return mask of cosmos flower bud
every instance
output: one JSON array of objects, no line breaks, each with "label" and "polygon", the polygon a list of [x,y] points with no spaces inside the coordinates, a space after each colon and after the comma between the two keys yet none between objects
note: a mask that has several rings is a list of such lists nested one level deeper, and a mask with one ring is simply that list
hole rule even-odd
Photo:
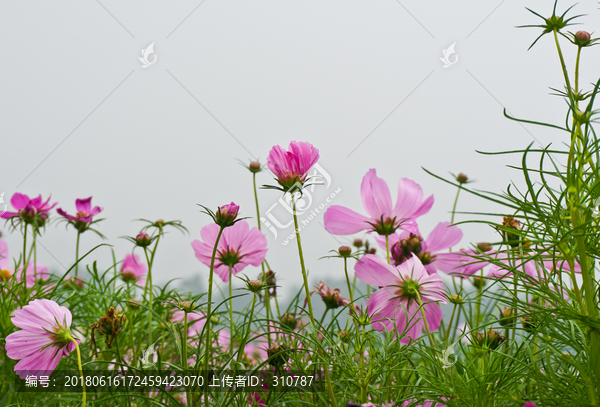
[{"label": "cosmos flower bud", "polygon": [[218,208],[215,218],[215,222],[220,226],[224,227],[233,226],[234,222],[237,217],[239,210],[239,206],[232,202],[230,204],[226,204]]},{"label": "cosmos flower bud", "polygon": [[355,238],[357,239],[354,239],[353,244],[354,247],[359,248],[363,246],[364,244],[363,240],[359,238]]},{"label": "cosmos flower bud", "polygon": [[258,280],[251,280],[247,282],[247,289],[250,291],[255,293],[261,291],[264,287],[265,284],[262,281]]},{"label": "cosmos flower bud", "polygon": [[338,335],[341,341],[345,343],[349,342],[352,336],[352,334],[348,331],[343,330],[345,331],[339,331]]},{"label": "cosmos flower bud", "polygon": [[[503,219],[502,226],[510,230],[521,231],[521,225],[518,220],[511,216],[504,216]],[[521,238],[519,234],[513,233],[509,231],[502,231],[506,242],[510,242],[510,247],[518,247],[520,243],[519,241]]]},{"label": "cosmos flower bud", "polygon": [[464,303],[465,302],[463,297],[459,295],[453,295],[449,297],[449,302],[453,304],[459,305]]},{"label": "cosmos flower bud", "polygon": [[524,330],[530,333],[532,333],[536,330],[537,326],[536,322],[532,316],[525,316],[520,318],[522,326]]},{"label": "cosmos flower bud", "polygon": [[351,247],[347,246],[342,246],[340,247],[339,247],[338,251],[341,257],[348,257],[351,255],[352,251]]},{"label": "cosmos flower bud", "polygon": [[492,250],[492,246],[490,243],[486,242],[481,242],[477,244],[477,248],[481,251],[483,252],[487,252]]},{"label": "cosmos flower bud", "polygon": [[298,321],[294,315],[286,312],[281,316],[281,323],[285,326],[292,330],[296,329],[298,325]]},{"label": "cosmos flower bud", "polygon": [[375,249],[377,248],[371,248],[370,250],[369,248],[368,254],[375,254],[377,250]]},{"label": "cosmos flower bud", "polygon": [[333,290],[322,281],[320,281],[317,292],[318,291],[325,305],[329,309],[334,309],[340,306],[344,306],[349,304],[350,302],[349,300],[342,297],[339,288]]},{"label": "cosmos flower bud", "polygon": [[289,350],[288,346],[282,345],[274,344],[269,348],[267,349],[267,353],[269,360],[269,364],[274,367],[278,368],[284,365],[290,359],[287,353]]},{"label": "cosmos flower bud", "polygon": [[516,322],[516,318],[515,313],[512,309],[508,307],[504,307],[504,308],[500,313],[498,318],[499,320],[500,325],[504,326],[505,327],[512,327],[514,326]]},{"label": "cosmos flower bud", "polygon": [[475,344],[481,347],[493,350],[497,349],[506,339],[501,333],[497,331],[492,329],[488,329],[487,331],[482,332],[478,332],[475,337]]},{"label": "cosmos flower bud", "polygon": [[180,308],[185,312],[192,312],[194,308],[194,306],[193,302],[187,301],[182,301],[180,304]]},{"label": "cosmos flower bud", "polygon": [[456,177],[457,182],[461,184],[464,184],[468,182],[468,176],[465,174],[461,172]]},{"label": "cosmos flower bud", "polygon": [[589,46],[591,42],[591,36],[589,32],[583,31],[579,31],[574,34],[574,43],[580,47],[582,47]]},{"label": "cosmos flower bud", "polygon": [[249,163],[248,169],[253,173],[257,173],[261,171],[262,167],[259,161],[253,161]]},{"label": "cosmos flower bud", "polygon": [[127,301],[127,303],[128,307],[133,311],[137,311],[140,307],[140,301],[139,301],[135,299],[131,299]]},{"label": "cosmos flower bud", "polygon": [[74,289],[78,291],[82,290],[84,287],[84,281],[79,278],[75,277],[70,277],[65,280],[64,284],[68,287]]},{"label": "cosmos flower bud", "polygon": [[136,245],[140,247],[146,247],[150,244],[152,239],[151,238],[148,234],[142,231],[143,232],[139,232],[135,239],[136,241]]},{"label": "cosmos flower bud", "polygon": [[483,278],[479,276],[473,276],[471,279],[472,284],[478,289],[483,289],[485,286],[487,281]]},{"label": "cosmos flower bud", "polygon": [[160,218],[161,219],[157,219],[155,222],[155,224],[160,225],[164,225],[165,223],[164,219]]}]

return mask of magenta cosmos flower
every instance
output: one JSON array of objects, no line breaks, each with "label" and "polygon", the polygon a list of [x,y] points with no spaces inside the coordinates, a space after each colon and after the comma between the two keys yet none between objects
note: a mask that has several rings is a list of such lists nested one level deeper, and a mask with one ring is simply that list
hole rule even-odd
[{"label": "magenta cosmos flower", "polygon": [[[229,267],[232,267],[232,276],[243,270],[247,265],[258,266],[263,262],[267,252],[267,242],[265,236],[255,227],[251,229],[246,221],[242,220],[237,222],[232,226],[225,228],[219,241],[216,255],[214,272],[225,282],[229,282]],[[201,234],[202,241],[198,240],[194,240],[191,244],[195,252],[195,256],[204,264],[210,267],[212,254],[219,230],[219,226],[215,224],[210,224],[202,228]]]},{"label": "magenta cosmos flower", "polygon": [[446,303],[445,298],[445,288],[439,274],[429,274],[417,256],[413,256],[398,266],[391,266],[378,256],[372,255],[365,255],[355,266],[355,276],[367,284],[381,287],[368,298],[366,305],[370,315],[373,319],[373,327],[378,330],[398,331],[403,336],[399,341],[405,344],[420,337],[425,324],[420,309],[421,302],[428,327],[432,333],[439,328],[443,314],[438,302]]},{"label": "magenta cosmos flower", "polygon": [[22,329],[11,334],[6,337],[6,348],[7,356],[15,360],[21,360],[15,365],[15,370],[23,380],[27,373],[19,371],[37,370],[53,371],[62,357],[67,355],[75,348],[70,330],[72,315],[68,309],[51,300],[45,299],[35,299],[21,309],[15,310],[11,320],[15,326]]},{"label": "magenta cosmos flower", "polygon": [[121,273],[123,280],[131,282],[137,282],[141,284],[144,283],[145,279],[141,277],[146,274],[147,270],[146,265],[141,262],[138,254],[133,255],[128,253],[125,258],[122,264]]},{"label": "magenta cosmos flower", "polygon": [[62,208],[57,209],[57,212],[62,216],[73,223],[78,230],[81,228],[85,229],[90,224],[93,222],[93,217],[101,212],[104,209],[97,206],[92,208],[91,201],[92,197],[82,199],[76,199],[76,208],[77,212],[75,216],[70,215],[65,212]]},{"label": "magenta cosmos flower", "polygon": [[51,198],[49,197],[44,203],[40,194],[37,198],[31,199],[26,194],[15,193],[10,200],[13,207],[17,212],[6,212],[0,215],[3,219],[9,219],[15,217],[21,218],[28,223],[33,223],[37,220],[42,222],[48,219],[49,211],[57,205],[57,203],[50,205],[49,202]]},{"label": "magenta cosmos flower", "polygon": [[[440,222],[427,237],[423,239],[417,228],[417,232],[413,234],[407,231],[400,233],[395,233],[389,236],[390,253],[395,266],[400,265],[414,255],[418,257],[423,265],[430,274],[440,271],[450,274],[456,272],[456,268],[463,265],[461,258],[454,253],[447,252],[441,252],[450,248],[459,243],[463,236],[463,232],[458,227],[453,225],[449,222]],[[375,236],[376,240],[384,251],[386,250],[386,241],[384,237],[380,236]]]},{"label": "magenta cosmos flower", "polygon": [[271,150],[267,158],[267,164],[270,171],[275,175],[278,182],[283,188],[286,191],[293,187],[295,183],[303,184],[306,180],[308,173],[319,159],[319,151],[311,143],[291,141],[287,152],[280,146],[274,146]]},{"label": "magenta cosmos flower", "polygon": [[423,192],[421,187],[413,181],[403,178],[399,181],[396,205],[393,205],[390,191],[386,182],[376,176],[376,169],[370,169],[363,178],[361,186],[361,192],[363,205],[369,216],[361,215],[347,208],[338,205],[334,205],[328,208],[324,215],[324,225],[326,230],[335,235],[350,235],[363,231],[376,232],[380,235],[390,235],[398,229],[408,230],[413,232],[417,232],[415,218],[428,213],[434,203],[433,194],[423,202]]}]

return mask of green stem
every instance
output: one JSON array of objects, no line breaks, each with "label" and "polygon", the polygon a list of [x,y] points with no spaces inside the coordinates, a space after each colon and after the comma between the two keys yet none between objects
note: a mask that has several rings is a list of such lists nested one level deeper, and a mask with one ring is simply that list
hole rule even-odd
[{"label": "green stem", "polygon": [[[184,309],[184,328],[182,336],[182,364],[184,372],[188,369],[187,345],[188,323],[188,311]],[[189,388],[186,387],[186,397],[189,407],[193,407],[193,400],[192,395]]]},{"label": "green stem", "polygon": [[229,308],[230,330],[230,354],[232,361],[233,359],[233,344],[235,336],[234,334],[233,311],[232,288],[232,268],[233,267],[229,266],[228,274],[229,278]]},{"label": "green stem", "polygon": [[253,295],[253,299],[248,323],[246,332],[243,337],[240,346],[237,357],[238,364],[241,360],[242,356],[244,353],[244,349],[247,341],[250,335],[252,319],[254,314],[256,299],[257,295],[255,292]]},{"label": "green stem", "polygon": [[78,365],[79,370],[82,383],[82,407],[86,407],[86,394],[85,381],[83,373],[81,358],[80,351],[78,344],[73,338],[70,338],[71,340],[74,344],[76,348],[76,350]]},{"label": "green stem", "polygon": [[448,325],[448,329],[445,336],[445,337],[446,342],[449,338],[450,332],[452,328],[453,321],[455,316],[455,312],[457,308],[457,304],[455,303],[453,306],[453,310],[451,316],[451,318]]},{"label": "green stem", "polygon": [[78,276],[78,268],[79,264],[78,263],[79,258],[79,254],[80,236],[81,234],[78,230],[77,234],[76,245],[76,259],[75,274],[75,278],[79,277]]},{"label": "green stem", "polygon": [[[214,270],[214,265],[219,241],[223,231],[225,227],[221,226],[218,233],[213,250],[209,275],[208,299],[206,319],[207,317],[206,326],[206,342],[204,360],[204,371],[206,376],[209,368],[210,351],[212,331],[211,329],[211,325],[212,295],[213,282]],[[206,392],[204,396],[206,406],[209,407],[208,392]]]},{"label": "green stem", "polygon": [[[306,298],[309,311],[309,315],[314,331],[315,336],[318,329],[315,322],[308,284],[307,275],[304,261],[299,228],[296,211],[295,199],[293,193],[291,196],[292,200],[292,204],[294,224],[301,267]],[[325,379],[327,383],[327,387],[333,407],[337,407],[337,404],[329,375],[329,368],[325,363],[323,366]],[[323,358],[322,349],[317,345],[317,349],[320,357]]]},{"label": "green stem", "polygon": [[389,240],[389,235],[385,235],[386,241],[386,247],[387,263],[390,264],[390,257]]},{"label": "green stem", "polygon": [[[459,196],[460,192],[462,188],[462,185],[459,185],[456,196],[454,202],[451,214],[451,222],[449,223],[453,224],[454,222],[455,213]],[[450,250],[451,252],[451,247]]]},{"label": "green stem", "polygon": [[24,224],[23,241],[23,260],[22,265],[21,280],[23,283],[23,301],[26,301],[27,297],[26,271],[27,270],[28,262],[27,254],[26,250],[27,246],[26,244],[27,238],[27,223]]}]

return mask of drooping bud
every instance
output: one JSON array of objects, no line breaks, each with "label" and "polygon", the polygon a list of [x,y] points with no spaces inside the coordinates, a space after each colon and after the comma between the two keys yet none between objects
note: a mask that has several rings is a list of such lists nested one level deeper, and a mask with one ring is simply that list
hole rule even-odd
[{"label": "drooping bud", "polygon": [[281,316],[281,323],[285,326],[289,328],[290,330],[294,330],[296,329],[298,325],[298,321],[294,315],[286,312]]},{"label": "drooping bud", "polygon": [[338,251],[341,257],[348,257],[351,255],[352,251],[351,247],[347,246],[342,246],[340,247],[339,247]]},{"label": "drooping bud", "polygon": [[357,239],[354,239],[353,244],[354,247],[359,248],[363,246],[364,244],[363,240],[359,238],[355,238]]},{"label": "drooping bud", "polygon": [[253,173],[257,173],[261,171],[262,169],[261,163],[257,161],[253,161],[248,165],[248,169]]},{"label": "drooping bud", "polygon": [[515,313],[512,309],[508,307],[504,307],[504,308],[500,313],[498,318],[499,320],[500,325],[504,326],[505,327],[512,327],[514,326],[516,322],[516,318]]},{"label": "drooping bud", "polygon": [[233,226],[234,222],[237,217],[239,210],[239,206],[232,202],[222,206],[218,208],[215,218],[215,222],[220,226],[224,227]]},{"label": "drooping bud", "polygon": [[152,240],[150,236],[146,233],[142,231],[140,232],[139,232],[135,239],[136,241],[136,245],[140,247],[145,247],[149,246]]},{"label": "drooping bud", "polygon": [[318,291],[322,299],[325,304],[326,308],[330,309],[334,309],[340,306],[344,306],[349,304],[350,302],[349,300],[342,297],[339,288],[333,290],[322,281],[320,281],[317,291]]}]

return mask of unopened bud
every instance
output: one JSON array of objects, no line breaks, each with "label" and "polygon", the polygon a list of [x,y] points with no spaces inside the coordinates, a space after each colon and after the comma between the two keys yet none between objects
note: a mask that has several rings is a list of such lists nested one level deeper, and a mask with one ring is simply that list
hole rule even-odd
[{"label": "unopened bud", "polygon": [[453,304],[459,305],[464,303],[465,302],[463,297],[459,295],[453,295],[449,297],[449,302]]},{"label": "unopened bud", "polygon": [[253,161],[249,164],[248,168],[252,173],[256,173],[260,172],[262,167],[259,161]]},{"label": "unopened bud", "polygon": [[471,279],[472,284],[478,289],[482,289],[484,288],[486,284],[486,280],[484,278],[477,276],[473,276]]},{"label": "unopened bud", "polygon": [[186,312],[188,312],[188,313],[192,311],[194,307],[194,305],[192,302],[188,301],[182,301],[180,304],[181,309]]},{"label": "unopened bud", "polygon": [[490,243],[486,242],[481,242],[477,244],[477,248],[481,251],[484,252],[488,252],[492,250],[492,246]]},{"label": "unopened bud", "polygon": [[375,254],[377,250],[375,249],[377,248],[371,248],[368,252],[368,254]]},{"label": "unopened bud", "polygon": [[131,299],[127,301],[127,304],[131,310],[135,311],[139,309],[140,305],[140,303],[138,300],[134,299]]},{"label": "unopened bud", "polygon": [[499,324],[505,327],[512,327],[514,326],[516,322],[516,318],[515,313],[512,309],[508,307],[504,307],[504,309],[500,312],[499,317]]},{"label": "unopened bud", "polygon": [[589,32],[583,31],[579,31],[574,34],[574,40],[575,44],[581,47],[589,46],[591,42],[591,36]]},{"label": "unopened bud", "polygon": [[151,242],[151,238],[148,234],[144,232],[140,232],[135,238],[137,246],[143,247],[147,247]]},{"label": "unopened bud", "polygon": [[348,331],[343,330],[345,331],[339,331],[338,335],[341,341],[345,343],[349,342],[350,338],[351,340],[352,334]]},{"label": "unopened bud", "polygon": [[529,316],[525,316],[520,318],[523,329],[530,333],[532,333],[536,330],[537,326],[537,324],[533,317]]},{"label": "unopened bud", "polygon": [[359,238],[355,238],[357,239],[354,239],[353,244],[354,247],[359,248],[363,246],[364,244],[363,240]]},{"label": "unopened bud", "polygon": [[164,225],[165,223],[164,219],[161,218],[157,220],[156,219],[155,224],[160,225]]},{"label": "unopened bud", "polygon": [[0,281],[7,280],[11,277],[11,274],[9,270],[5,269],[1,269],[0,272]]},{"label": "unopened bud", "polygon": [[461,184],[464,184],[468,182],[468,176],[462,172],[458,174],[456,178],[457,182]]},{"label": "unopened bud", "polygon": [[351,247],[347,246],[342,246],[340,247],[339,247],[338,251],[341,257],[348,257],[351,255],[352,251]]},{"label": "unopened bud", "polygon": [[289,359],[287,352],[290,349],[284,345],[273,344],[270,348],[267,349],[267,354],[269,358],[269,364],[272,366],[277,368],[283,366]]},{"label": "unopened bud", "polygon": [[298,325],[298,321],[294,315],[286,312],[281,317],[281,323],[285,326],[292,330],[296,329]]},{"label": "unopened bud", "polygon": [[263,289],[264,288],[264,284],[262,281],[258,280],[251,280],[247,282],[247,289],[252,292],[257,292]]}]

